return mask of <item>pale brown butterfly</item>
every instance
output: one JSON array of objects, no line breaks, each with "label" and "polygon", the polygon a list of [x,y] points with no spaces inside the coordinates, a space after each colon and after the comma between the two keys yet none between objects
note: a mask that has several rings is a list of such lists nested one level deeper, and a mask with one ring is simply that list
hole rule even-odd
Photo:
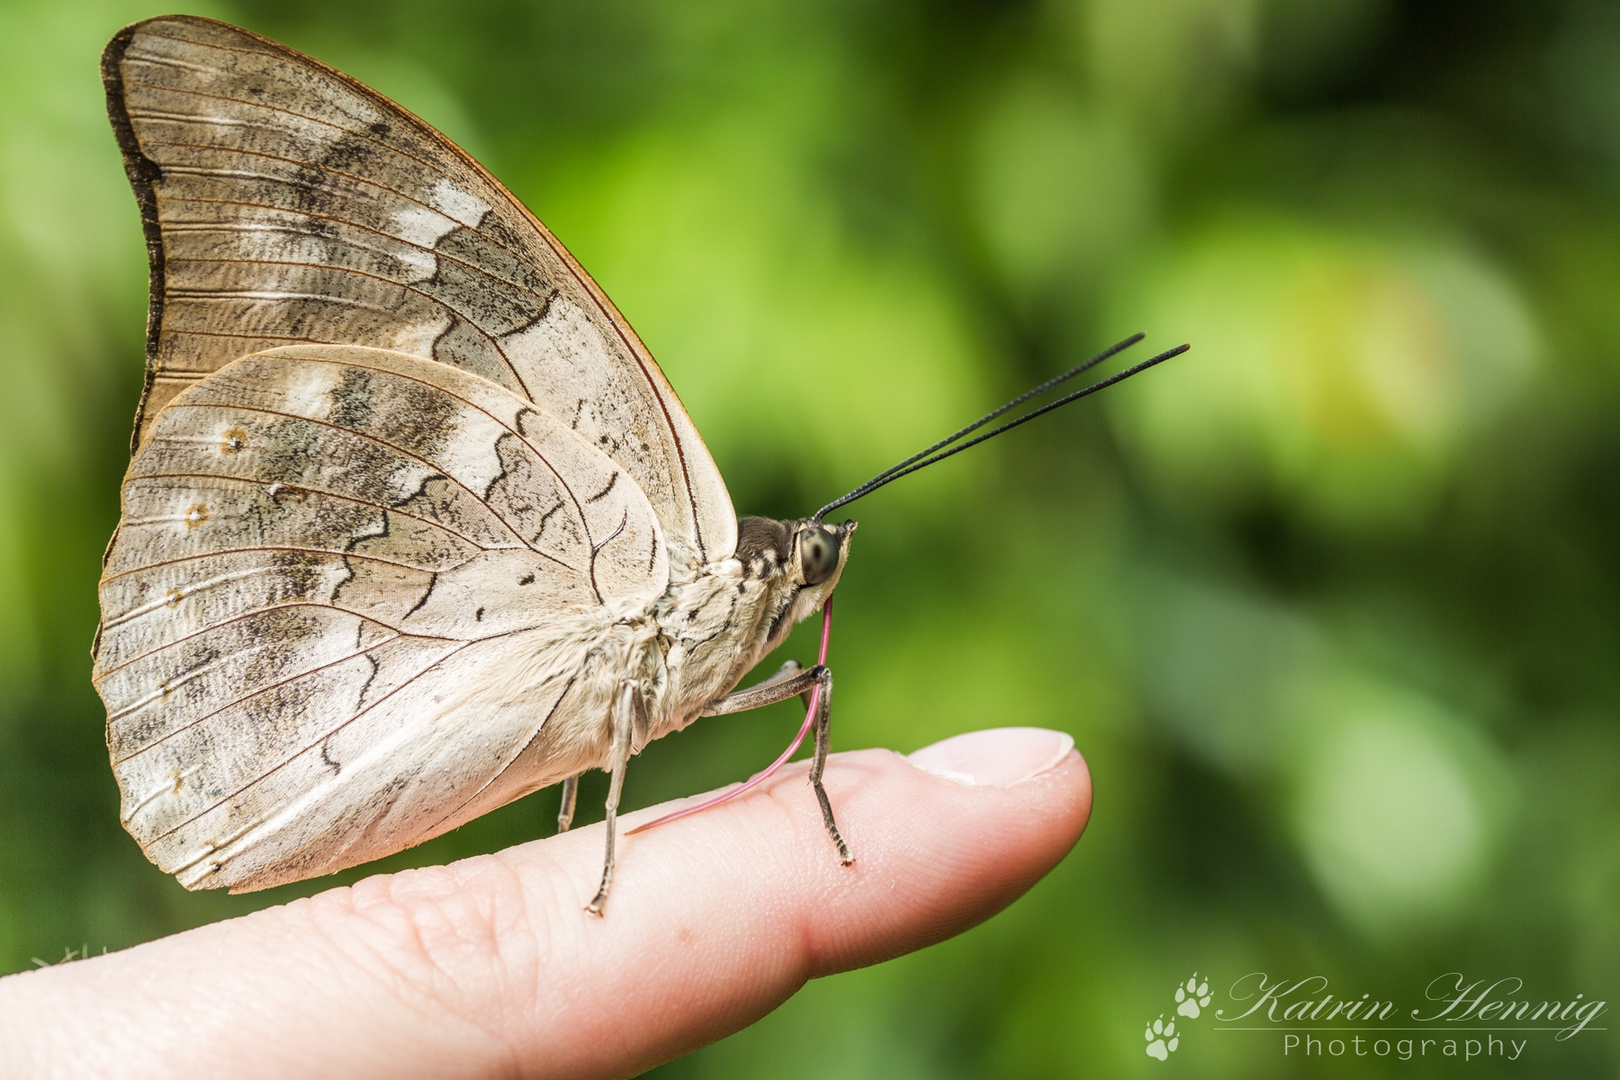
[{"label": "pale brown butterfly", "polygon": [[[596,767],[610,772],[604,876],[588,910],[600,914],[613,878],[615,821],[627,761],[648,742],[708,716],[804,697],[806,724],[768,776],[815,727],[811,784],[841,859],[852,861],[823,786],[832,685],[825,661],[831,597],[846,561],[854,523],[824,525],[824,514],[888,482],[1175,354],[1176,349],[964,442],[965,434],[1138,339],[1121,343],[795,522],[736,517],[719,471],[659,367],[610,301],[547,229],[475,161],[422,121],[360,83],[275,42],[213,20],[171,15],[120,31],[102,57],[110,114],[141,211],[151,265],[146,380],[122,494],[122,519],[106,554],[93,676],[109,712],[107,736],[126,826],[151,860],[187,887],[253,891],[350,867],[415,845],[548,784],[564,783],[560,828],[570,824],[578,775]],[[818,608],[823,611],[822,657],[813,669],[790,663],[763,684],[733,694],[743,675]]]}]

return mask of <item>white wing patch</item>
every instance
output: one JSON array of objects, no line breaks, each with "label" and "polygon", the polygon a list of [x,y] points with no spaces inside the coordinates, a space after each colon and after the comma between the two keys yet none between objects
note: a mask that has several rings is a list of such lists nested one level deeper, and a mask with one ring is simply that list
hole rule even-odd
[{"label": "white wing patch", "polygon": [[477,229],[491,209],[491,205],[478,197],[456,187],[448,177],[441,177],[434,183],[427,196],[430,204],[436,209],[447,215],[463,226]]},{"label": "white wing patch", "polygon": [[[441,240],[460,226],[457,221],[435,209],[408,204],[392,211],[393,235],[409,244],[431,250]],[[432,265],[436,268],[437,262],[436,258]]]}]

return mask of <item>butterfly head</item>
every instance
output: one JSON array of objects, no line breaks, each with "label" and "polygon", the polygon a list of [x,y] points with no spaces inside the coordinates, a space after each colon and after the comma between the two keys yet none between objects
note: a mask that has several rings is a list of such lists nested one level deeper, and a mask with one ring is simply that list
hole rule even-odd
[{"label": "butterfly head", "polygon": [[789,554],[783,565],[779,587],[784,606],[784,614],[779,621],[782,627],[788,627],[812,615],[821,608],[838,583],[849,553],[850,539],[857,526],[855,521],[846,521],[840,524],[827,524],[814,519],[802,519],[792,522],[784,522],[790,538]]},{"label": "butterfly head", "polygon": [[848,556],[851,537],[858,523],[851,521],[831,525],[812,518],[783,521],[761,518],[740,519],[737,558],[742,562],[744,580],[752,580],[765,589],[765,606],[769,616],[766,634],[767,648],[774,647],[794,624],[818,611],[837,585]]}]

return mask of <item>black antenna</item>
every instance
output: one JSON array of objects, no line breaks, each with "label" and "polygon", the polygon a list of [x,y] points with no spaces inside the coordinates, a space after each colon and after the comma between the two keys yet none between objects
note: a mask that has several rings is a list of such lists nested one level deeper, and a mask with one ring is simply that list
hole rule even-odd
[{"label": "black antenna", "polygon": [[942,440],[881,472],[848,493],[826,504],[813,515],[812,520],[819,521],[829,512],[856,500],[897,479],[999,435],[1041,415],[1115,384],[1188,350],[1191,345],[1184,344],[1163,352],[1119,373],[1048,403],[972,439],[953,446],[949,445],[981,427],[1022,403],[1087,370],[1142,340],[1145,335],[1139,333],[1107,349],[1083,363],[1029,390]]},{"label": "black antenna", "polygon": [[867,481],[863,486],[885,478],[963,437],[1026,401],[1084,372],[1144,339],[1145,334],[1137,333],[1103,351],[1071,369],[1029,390],[963,428],[895,465]]}]

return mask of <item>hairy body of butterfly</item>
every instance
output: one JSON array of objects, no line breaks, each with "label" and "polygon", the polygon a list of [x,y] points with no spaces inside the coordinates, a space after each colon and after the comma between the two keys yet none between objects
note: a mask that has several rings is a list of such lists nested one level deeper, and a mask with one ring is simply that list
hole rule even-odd
[{"label": "hairy body of butterfly", "polygon": [[832,594],[854,526],[736,518],[718,471],[659,368],[607,299],[550,234],[490,176],[434,130],[367,88],[285,47],[209,19],[166,16],[125,29],[102,60],[110,111],[144,222],[153,271],[145,388],[123,492],[123,519],[106,556],[94,666],[126,825],[152,860],[189,888],[259,889],[356,865],[422,842],[539,787],[565,780],[564,827],[579,772],[610,771],[608,852],[597,912],[611,883],[614,816],[628,757],[697,717],[818,692],[816,789],[830,833],[848,862],[820,782],[831,684],[826,669],[795,670],[727,698],[744,674]]}]

